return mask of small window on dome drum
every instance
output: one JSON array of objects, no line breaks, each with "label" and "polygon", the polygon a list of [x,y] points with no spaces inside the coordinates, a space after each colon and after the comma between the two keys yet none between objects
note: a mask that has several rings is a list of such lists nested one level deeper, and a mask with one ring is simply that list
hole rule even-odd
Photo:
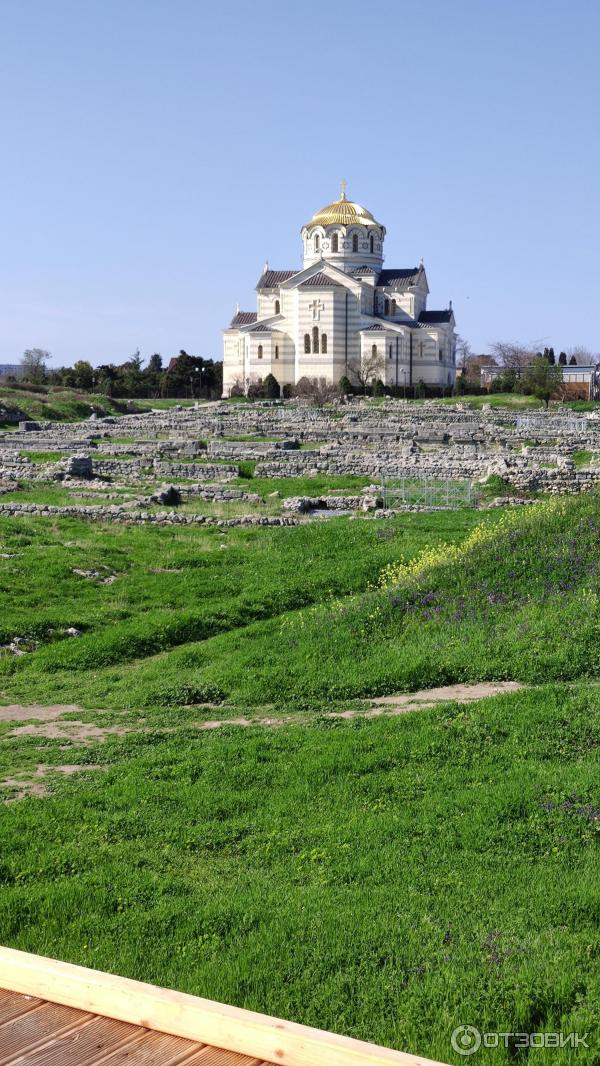
[{"label": "small window on dome drum", "polygon": [[334,234],[332,238],[332,252],[334,253],[338,253],[339,249],[339,239],[338,234]]},{"label": "small window on dome drum", "polygon": [[384,315],[388,316],[390,308],[389,299],[386,298],[384,301]]},{"label": "small window on dome drum", "polygon": [[352,249],[353,253],[359,252],[358,251],[358,235],[354,233],[352,240]]},{"label": "small window on dome drum", "polygon": [[319,251],[320,242],[320,239],[318,234],[316,234],[314,240],[315,253]]},{"label": "small window on dome drum", "polygon": [[369,240],[369,249],[370,253],[374,253],[374,238],[372,234],[371,233]]},{"label": "small window on dome drum", "polygon": [[277,315],[281,314],[280,313],[280,302],[277,298],[275,301],[274,309],[274,313]]}]

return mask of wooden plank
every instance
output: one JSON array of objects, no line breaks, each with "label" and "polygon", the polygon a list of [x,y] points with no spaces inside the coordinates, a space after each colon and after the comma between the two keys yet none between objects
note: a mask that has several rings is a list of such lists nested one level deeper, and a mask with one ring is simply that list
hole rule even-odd
[{"label": "wooden plank", "polygon": [[0,990],[0,1025],[30,1011],[41,1004],[41,1000],[31,997],[26,997],[19,993],[9,992],[4,990]]},{"label": "wooden plank", "polygon": [[447,1066],[422,1057],[393,1050],[201,998],[0,946],[0,986],[51,1001],[240,1053],[283,1066],[431,1066]]},{"label": "wooden plank", "polygon": [[18,1057],[25,1051],[29,1053],[46,1044],[51,1040],[62,1036],[80,1027],[89,1019],[89,1015],[64,1005],[59,1005],[55,1002],[44,1002],[40,1006],[5,1023],[0,1028],[0,1064],[9,1063],[13,1058]]}]

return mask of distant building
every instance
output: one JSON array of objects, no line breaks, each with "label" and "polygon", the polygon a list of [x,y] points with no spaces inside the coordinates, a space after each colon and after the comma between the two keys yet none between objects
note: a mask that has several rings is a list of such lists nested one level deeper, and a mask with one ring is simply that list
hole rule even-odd
[{"label": "distant building", "polygon": [[[561,366],[562,374],[562,381],[558,391],[557,398],[570,399],[581,399],[588,400],[600,398],[600,371],[598,366],[591,364],[586,365],[573,365]],[[505,372],[505,368],[501,366],[481,366],[481,387],[490,390],[494,379]]]},{"label": "distant building", "polygon": [[21,378],[24,373],[24,369],[21,364],[4,364],[0,363],[0,377],[10,377]]},{"label": "distant building", "polygon": [[303,377],[318,377],[337,384],[343,376],[356,379],[356,368],[373,368],[372,377],[387,386],[410,387],[421,383],[445,389],[455,384],[456,333],[452,305],[443,310],[427,310],[428,284],[424,266],[383,269],[385,228],[364,206],[346,199],[344,182],[339,200],[322,208],[302,227],[303,265],[301,269],[273,270],[266,264],[257,285],[257,311],[238,311],[224,333],[224,397],[234,388],[246,390],[252,384],[272,373],[281,387],[295,384]]}]

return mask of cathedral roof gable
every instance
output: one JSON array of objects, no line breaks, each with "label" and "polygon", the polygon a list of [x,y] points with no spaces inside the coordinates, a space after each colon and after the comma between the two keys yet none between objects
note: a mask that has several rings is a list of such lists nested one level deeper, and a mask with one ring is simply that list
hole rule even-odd
[{"label": "cathedral roof gable", "polygon": [[329,279],[319,283],[329,286],[336,284],[349,289],[356,294],[360,292],[364,284],[357,279],[341,270],[325,260],[321,259],[299,272],[282,284],[282,288],[290,289],[297,288],[305,284],[320,284],[310,280],[318,275],[323,279]]},{"label": "cathedral roof gable", "polygon": [[257,290],[268,288],[269,289],[277,289],[285,282],[297,274],[298,270],[269,270],[264,270],[256,286]]},{"label": "cathedral roof gable", "polygon": [[391,290],[398,291],[405,291],[413,287],[419,287],[423,289],[428,293],[429,291],[426,274],[424,267],[420,265],[421,266],[409,268],[391,268],[380,270],[376,285],[378,287],[384,287]]},{"label": "cathedral roof gable", "polygon": [[256,322],[257,318],[257,311],[238,311],[232,320],[229,328],[237,328],[251,324]]},{"label": "cathedral roof gable", "polygon": [[419,324],[444,324],[452,322],[454,317],[452,309],[436,310],[422,310],[419,316]]}]

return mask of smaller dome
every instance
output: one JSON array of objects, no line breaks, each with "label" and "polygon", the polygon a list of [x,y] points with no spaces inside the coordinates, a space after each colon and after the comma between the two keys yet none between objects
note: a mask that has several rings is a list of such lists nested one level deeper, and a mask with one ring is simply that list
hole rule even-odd
[{"label": "smaller dome", "polygon": [[333,224],[339,224],[345,226],[355,224],[363,226],[376,226],[383,229],[381,225],[367,209],[359,204],[346,199],[344,184],[341,195],[337,201],[327,205],[315,213],[310,221],[306,224],[306,228],[317,225],[326,226]]}]

